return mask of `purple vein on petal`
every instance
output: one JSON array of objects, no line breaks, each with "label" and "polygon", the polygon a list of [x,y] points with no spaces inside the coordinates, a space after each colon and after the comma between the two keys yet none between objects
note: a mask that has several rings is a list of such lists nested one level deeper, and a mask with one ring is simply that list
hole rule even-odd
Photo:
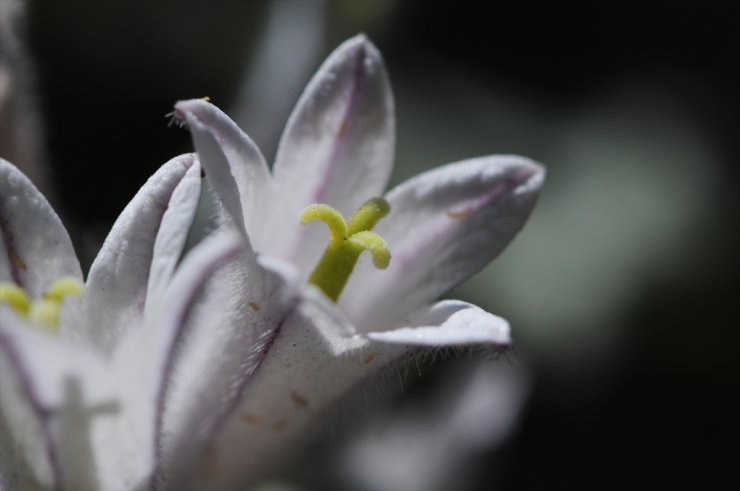
[{"label": "purple vein on petal", "polygon": [[289,309],[283,317],[273,329],[263,332],[257,341],[254,347],[255,356],[249,361],[252,366],[240,382],[234,397],[227,401],[224,410],[215,421],[211,429],[212,434],[216,434],[226,423],[231,415],[239,406],[249,385],[254,375],[259,369],[275,341],[281,332],[285,323],[290,317],[294,309]]},{"label": "purple vein on petal", "polygon": [[459,226],[468,218],[487,206],[509,190],[514,189],[525,182],[532,176],[534,172],[525,172],[521,171],[504,182],[499,183],[481,196],[463,205],[460,209],[448,210],[446,214],[449,219],[444,222],[438,227],[430,231],[420,239],[414,242],[413,250],[400,249],[394,256],[394,260],[397,266],[402,268],[413,261],[418,255],[418,250],[425,250],[433,244],[437,243],[453,229]]},{"label": "purple vein on petal", "polygon": [[[274,327],[261,333],[251,349],[253,354],[243,361],[243,364],[249,366],[244,376],[239,382],[235,392],[225,401],[221,401],[223,409],[205,429],[211,435],[217,434],[226,423],[231,415],[237,410],[252,379],[266,357],[275,341],[279,335],[285,323],[291,317],[295,307],[287,310],[275,323]],[[156,437],[156,447],[159,452],[163,448],[161,438],[163,431],[163,417],[164,392],[160,392],[160,398],[158,402],[158,414],[155,433]],[[172,357],[175,350],[171,348],[167,356]],[[152,482],[156,484],[157,476],[152,475]],[[180,336],[182,329],[182,323],[178,330],[178,337]],[[161,454],[157,457],[161,461]],[[176,342],[170,346],[176,346]]]},{"label": "purple vein on petal", "polygon": [[[161,367],[157,391],[154,440],[156,451],[158,455],[162,447],[163,419],[168,380],[174,364],[175,355],[179,341],[182,337],[188,315],[193,305],[194,301],[204,282],[210,275],[236,257],[242,248],[242,244],[239,240],[228,247],[223,247],[219,254],[214,254],[205,265],[201,265],[193,278],[189,278],[189,287],[184,296],[179,298],[174,309],[174,313],[169,316],[168,325],[160,326],[171,331],[167,344],[166,352]],[[155,490],[157,477],[154,473],[151,478],[151,486]]]},{"label": "purple vein on petal", "polygon": [[463,220],[469,216],[477,212],[488,205],[499,197],[503,193],[509,190],[513,190],[525,183],[537,172],[533,169],[529,168],[522,168],[514,174],[495,186],[489,191],[468,203],[464,209],[460,210],[451,210],[446,213],[451,219],[459,219]]},{"label": "purple vein on petal", "polygon": [[61,490],[61,472],[56,449],[54,445],[52,434],[49,425],[49,418],[50,414],[47,408],[42,405],[37,396],[32,382],[32,378],[24,365],[20,354],[8,335],[0,331],[0,351],[4,352],[10,364],[15,371],[22,393],[29,403],[34,414],[41,424],[46,448],[46,456],[49,462],[52,472],[53,483],[53,490]]},{"label": "purple vein on petal", "polygon": [[348,131],[356,108],[359,95],[359,90],[364,74],[363,66],[367,55],[365,46],[361,45],[357,52],[353,69],[353,75],[347,105],[334,141],[334,145],[327,164],[324,170],[324,179],[320,180],[321,184],[315,193],[312,203],[321,203],[326,202],[326,195],[331,188],[332,184],[332,176],[337,165],[342,151],[346,144]]},{"label": "purple vein on petal", "polygon": [[24,284],[22,271],[26,268],[25,264],[15,251],[13,238],[14,237],[1,226],[7,221],[0,216],[0,234],[7,256],[7,262],[9,266],[11,278],[16,285],[25,289],[26,285]]}]

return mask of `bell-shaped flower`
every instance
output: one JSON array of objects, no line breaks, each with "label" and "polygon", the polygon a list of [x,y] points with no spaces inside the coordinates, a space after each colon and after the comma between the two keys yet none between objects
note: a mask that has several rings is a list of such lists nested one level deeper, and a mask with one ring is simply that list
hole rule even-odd
[{"label": "bell-shaped flower", "polygon": [[[181,377],[172,387],[171,403],[188,409],[165,414],[162,454],[163,469],[177,488],[231,489],[269,469],[298,441],[330,405],[388,367],[430,350],[469,345],[504,347],[511,342],[508,322],[464,301],[436,299],[494,259],[522,227],[534,204],[544,178],[544,168],[528,159],[514,156],[490,156],[467,160],[425,172],[382,195],[391,174],[395,140],[394,103],[380,52],[362,35],[343,43],[321,67],[304,92],[288,122],[271,170],[256,145],[219,109],[204,99],[177,102],[173,117],[189,128],[207,177],[221,203],[221,224],[239,231],[246,257],[227,277],[243,307],[239,316],[221,316],[219,331],[206,332],[204,321],[191,334],[203,351],[223,352],[248,331],[261,340],[247,361],[203,354],[201,365],[187,364],[202,377]],[[197,479],[189,479],[194,468]]]},{"label": "bell-shaped flower", "polygon": [[55,212],[26,176],[8,162],[0,159],[0,490],[33,489],[70,490],[130,490],[151,488],[167,387],[175,373],[175,352],[186,320],[202,294],[200,289],[215,269],[239,253],[241,245],[236,236],[219,235],[206,240],[181,259],[200,194],[202,173],[196,155],[183,155],[165,164],[151,177],[118,218],[83,283],[81,269],[68,234]]}]

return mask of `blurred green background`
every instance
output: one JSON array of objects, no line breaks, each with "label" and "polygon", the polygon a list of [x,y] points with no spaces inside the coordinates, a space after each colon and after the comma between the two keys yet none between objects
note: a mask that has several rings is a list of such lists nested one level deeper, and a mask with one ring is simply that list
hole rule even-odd
[{"label": "blurred green background", "polygon": [[[686,3],[665,2],[483,3],[378,0],[249,2],[233,0],[197,1],[28,1],[19,27],[26,44],[27,64],[18,64],[37,99],[42,129],[28,141],[39,147],[26,158],[49,176],[47,190],[89,262],[117,214],[153,171],[172,156],[192,149],[187,132],[167,125],[166,115],[178,99],[206,96],[233,116],[271,158],[284,121],[307,80],[333,47],[358,32],[366,32],[385,56],[397,101],[398,145],[393,184],[430,167],[469,157],[497,153],[522,153],[547,165],[545,189],[529,223],[507,251],[483,272],[452,293],[511,320],[516,346],[512,355],[497,362],[525,367],[533,388],[507,441],[479,458],[469,489],[535,490],[542,489],[737,489],[740,484],[740,416],[737,307],[738,293],[738,150],[740,6],[717,1]],[[298,485],[311,490],[339,485],[329,478],[299,472]]]}]

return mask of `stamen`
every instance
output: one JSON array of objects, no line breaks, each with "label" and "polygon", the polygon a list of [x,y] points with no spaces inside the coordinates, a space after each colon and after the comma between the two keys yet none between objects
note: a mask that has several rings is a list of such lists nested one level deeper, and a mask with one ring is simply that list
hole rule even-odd
[{"label": "stamen", "polygon": [[388,266],[391,256],[386,243],[379,235],[371,230],[390,210],[389,204],[382,198],[374,198],[364,203],[351,218],[348,225],[339,212],[327,204],[313,204],[303,209],[299,215],[299,222],[304,225],[315,220],[323,221],[329,227],[330,237],[329,243],[316,267],[309,278],[309,282],[320,288],[328,296],[336,302],[350,276],[361,253],[365,250],[372,252],[374,265],[381,270]]},{"label": "stamen", "polygon": [[26,291],[14,284],[6,283],[0,283],[0,301],[8,304],[19,317],[27,319],[33,323],[55,330],[58,328],[62,304],[66,296],[79,296],[82,291],[82,286],[76,279],[69,277],[63,277],[53,283],[41,299],[32,301]]}]

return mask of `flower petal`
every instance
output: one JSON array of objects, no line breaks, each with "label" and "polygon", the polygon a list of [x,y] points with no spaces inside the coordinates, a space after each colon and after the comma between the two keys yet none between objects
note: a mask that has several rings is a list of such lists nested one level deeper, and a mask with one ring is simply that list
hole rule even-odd
[{"label": "flower petal", "polygon": [[460,489],[472,489],[469,483],[482,482],[483,474],[490,472],[490,467],[481,466],[515,429],[530,388],[523,367],[489,361],[475,363],[469,359],[459,364],[447,367],[430,392],[405,400],[384,418],[353,432],[353,438],[334,453],[338,456],[337,461],[325,464],[333,475],[339,476],[359,489],[421,491]]},{"label": "flower petal", "polygon": [[[144,311],[147,293],[147,285],[154,252],[154,244],[173,193],[193,164],[195,158],[191,153],[173,159],[161,167],[144,185],[127,206],[116,221],[91,267],[82,301],[82,309],[78,321],[63,322],[62,327],[68,326],[76,330],[65,334],[82,339],[105,351],[109,351],[126,328],[139,322]],[[177,223],[184,227],[186,223]]]},{"label": "flower petal", "polygon": [[411,346],[420,346],[441,347],[480,344],[503,346],[510,344],[510,330],[508,322],[504,319],[489,313],[472,304],[455,300],[444,300],[420,311],[410,319],[409,326],[392,330],[377,332],[371,332],[365,335],[373,341],[378,342],[400,344]]},{"label": "flower petal", "polygon": [[193,138],[195,148],[201,158],[201,162],[210,182],[219,196],[236,227],[249,243],[249,238],[256,240],[265,235],[261,233],[264,220],[264,211],[271,196],[271,180],[265,160],[258,148],[246,134],[225,114],[218,108],[202,99],[193,99],[178,102],[175,106],[175,116],[186,122]]},{"label": "flower petal", "polygon": [[380,350],[375,350],[368,339],[355,335],[352,327],[318,289],[309,286],[304,289],[301,302],[278,331],[269,350],[249,380],[239,403],[220,423],[210,441],[190,463],[189,474],[182,472],[180,476],[188,479],[181,489],[244,489],[285,460],[288,454],[299,449],[304,439],[327,409],[382,368],[399,359],[408,351],[407,347],[388,344],[379,345]]},{"label": "flower petal", "polygon": [[191,226],[195,216],[199,201],[202,180],[200,163],[197,158],[173,192],[166,211],[162,217],[161,224],[154,243],[153,254],[148,280],[145,310],[149,310],[160,298],[170,281],[184,250]]},{"label": "flower petal", "polygon": [[[214,273],[235,258],[243,248],[242,240],[236,233],[210,235],[190,251],[183,260],[159,302],[153,306],[142,329],[129,330],[121,340],[114,354],[114,364],[122,390],[127,394],[136,394],[138,420],[151,422],[150,443],[160,449],[162,444],[162,420],[168,388],[172,382],[173,373],[178,361],[188,361],[188,356],[182,354],[183,340],[187,337],[185,331],[195,307],[202,299],[203,286]],[[185,402],[186,407],[193,404],[195,400]],[[213,329],[221,326],[203,326]]]},{"label": "flower petal", "polygon": [[193,322],[188,326],[187,339],[179,348],[179,361],[173,370],[167,393],[161,445],[163,472],[170,487],[181,489],[178,479],[188,479],[189,473],[202,457],[202,451],[212,435],[239,403],[252,375],[264,359],[276,336],[298,301],[298,281],[295,271],[286,271],[272,261],[261,264],[266,267],[259,282],[247,280],[255,274],[247,270],[242,257],[238,257],[214,276],[208,288],[208,294]]},{"label": "flower petal", "polygon": [[44,411],[39,401],[22,361],[19,356],[11,337],[6,332],[10,323],[8,317],[14,315],[7,309],[0,307],[0,477],[0,482],[9,489],[39,488],[43,485],[50,489],[61,481],[61,471],[59,467],[57,451],[44,418]]},{"label": "flower petal", "polygon": [[[2,417],[0,417],[0,489],[40,489],[41,485],[34,472],[26,461],[22,450],[14,440]],[[39,434],[32,429],[27,427],[23,430],[27,440],[38,438],[33,434]],[[3,380],[11,375],[9,372],[7,373],[0,373],[0,386],[7,383]],[[43,449],[43,443],[27,443],[28,446],[37,447]],[[34,454],[39,458],[45,458],[42,449],[40,453]],[[31,409],[21,408],[21,410],[31,413]]]},{"label": "flower petal", "polygon": [[0,158],[0,281],[13,282],[27,290],[32,297],[40,297],[52,282],[64,276],[71,276],[82,281],[82,273],[69,236],[59,218],[46,200],[26,176],[10,163]]},{"label": "flower petal", "polygon": [[395,142],[394,104],[389,83],[380,53],[366,37],[359,35],[345,42],[331,54],[308,85],[289,120],[279,145],[274,168],[276,195],[272,212],[276,214],[272,229],[264,231],[271,240],[270,254],[298,264],[299,269],[305,273],[319,255],[325,241],[324,232],[317,227],[302,229],[295,226],[298,213],[308,204],[327,203],[348,217],[366,200],[383,192],[391,172]]},{"label": "flower petal", "polygon": [[282,327],[265,358],[249,382],[240,405],[233,411],[193,467],[197,473],[188,482],[192,489],[241,489],[271,470],[280,459],[285,459],[288,449],[297,450],[303,440],[332,406],[357,387],[412,356],[424,353],[427,348],[480,342],[498,344],[509,341],[507,322],[464,302],[452,301],[442,302],[414,316],[410,321],[423,333],[421,341],[413,336],[406,340],[406,330],[399,330],[395,339],[376,340],[353,334],[353,329],[323,294],[313,287],[307,287],[300,305]]},{"label": "flower petal", "polygon": [[[185,327],[192,309],[200,298],[199,293],[203,286],[213,273],[237,256],[242,246],[240,239],[233,234],[217,234],[209,237],[195,247],[187,254],[159,302],[153,307],[152,312],[146,319],[143,328],[131,330],[122,340],[114,354],[114,363],[126,373],[139,374],[130,378],[134,383],[138,383],[144,393],[152,393],[159,399],[163,396],[165,375],[170,370]],[[130,360],[138,360],[132,367]],[[148,384],[140,383],[146,377]]]},{"label": "flower petal", "polygon": [[39,481],[47,489],[135,489],[147,480],[153,467],[153,443],[131,412],[129,402],[136,399],[122,397],[111,371],[101,358],[77,345],[15,320],[8,310],[0,311],[2,319],[0,326],[0,381],[3,389],[0,393],[0,411],[17,450],[25,463],[33,472],[33,479]]},{"label": "flower petal", "polygon": [[[413,328],[401,329],[377,340],[370,336],[354,335],[353,329],[330,302],[316,289],[309,286],[304,292],[302,302],[280,329],[265,357],[250,380],[239,405],[225,418],[211,442],[195,458],[185,463],[187,470],[196,475],[180,471],[180,477],[188,480],[182,489],[241,489],[273,469],[277,462],[285,459],[288,449],[296,450],[327,410],[353,390],[380,373],[415,355],[420,355],[430,348],[482,342],[497,345],[508,342],[508,323],[467,303],[456,301],[445,301],[421,311],[410,319],[411,324],[422,333],[420,337],[406,334]],[[186,448],[184,437],[179,448]],[[184,482],[175,480],[176,488]]]},{"label": "flower petal", "polygon": [[398,326],[406,314],[422,307],[479,270],[499,254],[522,227],[534,204],[544,178],[544,168],[526,158],[510,156],[495,156],[469,160],[431,170],[399,185],[385,196],[391,205],[391,213],[377,225],[376,231],[385,239],[392,254],[390,265],[386,270],[376,270],[366,263],[358,266],[338,304],[361,331],[384,330]]}]

